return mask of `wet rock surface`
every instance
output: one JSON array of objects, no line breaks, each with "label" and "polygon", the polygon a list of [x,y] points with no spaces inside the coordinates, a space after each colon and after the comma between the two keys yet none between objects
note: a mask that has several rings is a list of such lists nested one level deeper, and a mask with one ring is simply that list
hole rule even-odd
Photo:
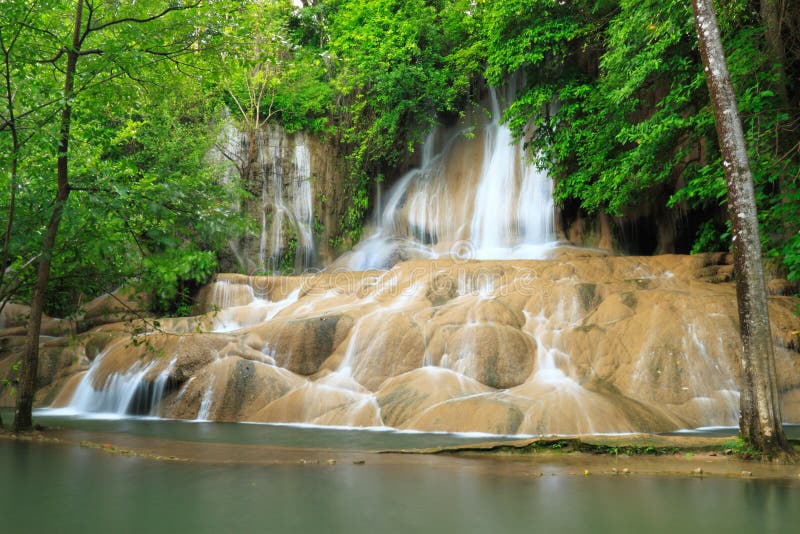
[{"label": "wet rock surface", "polygon": [[[567,434],[671,431],[679,428],[737,424],[739,338],[734,285],[708,275],[707,268],[720,265],[719,258],[698,256],[617,257],[567,248],[553,251],[554,259],[539,261],[496,261],[416,260],[398,264],[388,271],[324,273],[290,279],[217,276],[214,291],[228,286],[234,293],[229,307],[192,318],[160,321],[160,329],[133,338],[125,325],[105,325],[80,336],[68,347],[63,341],[50,341],[40,374],[53,384],[40,394],[40,401],[63,400],[76,381],[87,380],[99,391],[138,372],[148,383],[167,380],[157,412],[166,417],[233,421],[298,422],[329,425],[382,426],[420,430],[536,434]],[[770,297],[771,319],[785,421],[800,421],[800,326],[795,297]],[[8,357],[0,363],[2,375],[10,373]],[[72,378],[92,364],[92,371],[79,380]]]}]

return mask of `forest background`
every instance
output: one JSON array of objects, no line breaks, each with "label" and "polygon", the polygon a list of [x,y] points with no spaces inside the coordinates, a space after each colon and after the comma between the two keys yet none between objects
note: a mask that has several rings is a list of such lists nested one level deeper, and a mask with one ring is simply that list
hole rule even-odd
[{"label": "forest background", "polygon": [[[377,183],[392,181],[396,169],[437,123],[451,123],[480,101],[489,86],[501,86],[513,75],[523,82],[505,117],[533,160],[554,178],[557,203],[573,209],[621,217],[648,204],[690,215],[694,232],[683,253],[730,249],[723,169],[689,1],[421,0],[319,0],[296,5],[288,0],[139,1],[0,0],[0,232],[2,243],[1,301],[29,301],[36,281],[36,265],[57,194],[60,155],[68,161],[70,193],[54,246],[46,312],[67,317],[91,298],[133,281],[152,296],[153,312],[187,314],[193,290],[215,273],[229,238],[251,225],[233,206],[248,194],[242,182],[221,180],[222,169],[207,156],[218,140],[226,112],[245,130],[271,121],[291,132],[306,132],[334,146],[343,159],[342,183],[348,201],[331,246],[342,251],[359,239]],[[791,281],[800,280],[800,156],[797,129],[800,124],[800,5],[786,1],[720,0],[716,6],[747,139],[757,195],[763,250],[772,270]],[[68,151],[61,145],[64,108],[71,110]],[[66,94],[64,80],[70,56],[75,58],[73,90]],[[74,39],[76,6],[83,6],[79,47]]]}]

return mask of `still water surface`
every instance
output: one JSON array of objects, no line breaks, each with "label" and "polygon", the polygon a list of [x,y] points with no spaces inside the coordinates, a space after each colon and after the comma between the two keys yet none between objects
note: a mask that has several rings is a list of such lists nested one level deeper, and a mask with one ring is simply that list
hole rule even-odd
[{"label": "still water surface", "polygon": [[[292,462],[257,465],[168,462],[112,455],[88,448],[0,440],[0,532],[172,532],[365,533],[526,533],[549,532],[634,533],[796,532],[800,521],[800,480],[762,480],[652,476],[574,476],[558,466],[447,456],[393,456],[367,454],[364,466],[347,461],[303,465]],[[195,424],[144,420],[93,421],[38,418],[39,422],[71,427],[71,432],[113,432],[183,440],[210,447],[217,443],[364,450],[452,444],[476,438],[254,425]]]},{"label": "still water surface", "polygon": [[390,532],[494,533],[567,532],[617,533],[678,532],[795,532],[800,520],[800,489],[794,481],[769,481],[716,478],[528,476],[499,475],[483,469],[471,469],[468,462],[426,457],[416,464],[368,464],[246,466],[173,463],[107,455],[91,449],[0,441],[0,495],[4,532],[326,532],[357,533]]},{"label": "still water surface", "polygon": [[91,418],[59,415],[58,410],[37,410],[35,421],[48,427],[68,428],[77,430],[121,432],[138,436],[197,442],[220,443],[232,443],[242,445],[264,445],[299,448],[319,448],[349,450],[419,449],[491,441],[509,440],[515,438],[484,434],[455,434],[399,431],[388,428],[376,430],[347,429],[305,425],[257,424],[189,421],[152,418],[120,417],[110,418],[110,414]]}]

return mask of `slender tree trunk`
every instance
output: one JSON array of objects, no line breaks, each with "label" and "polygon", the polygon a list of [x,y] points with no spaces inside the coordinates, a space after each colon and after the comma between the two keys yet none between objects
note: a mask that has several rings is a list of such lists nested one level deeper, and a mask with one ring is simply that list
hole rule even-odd
[{"label": "slender tree trunk", "polygon": [[728,192],[728,207],[732,228],[738,309],[742,347],[741,365],[742,369],[740,431],[742,437],[767,455],[776,456],[792,452],[783,432],[780,401],[778,392],[761,253],[761,248],[753,183],[741,121],[722,43],[712,0],[692,0],[695,22],[706,78],[714,109],[717,132],[721,149]]},{"label": "slender tree trunk", "polygon": [[788,109],[789,102],[786,72],[786,52],[782,35],[781,12],[782,3],[781,0],[760,0],[760,16],[764,28],[766,40],[773,57],[773,63],[777,70],[778,78],[776,86],[777,92],[781,105]]},{"label": "slender tree trunk", "polygon": [[10,255],[10,246],[16,207],[16,199],[17,179],[19,163],[20,145],[19,135],[15,112],[14,97],[11,75],[11,53],[16,40],[16,35],[8,45],[1,34],[0,43],[4,57],[5,95],[8,121],[7,121],[11,136],[12,144],[8,217],[0,258],[0,299],[0,312],[4,308],[7,301],[4,292],[5,275]]},{"label": "slender tree trunk", "polygon": [[17,398],[14,422],[14,431],[28,430],[32,428],[32,408],[37,376],[40,336],[45,299],[50,276],[51,262],[60,223],[70,192],[68,169],[68,152],[71,120],[72,100],[74,93],[74,80],[81,41],[80,37],[84,0],[76,0],[76,6],[72,47],[66,52],[67,61],[64,76],[64,101],[61,115],[59,141],[57,160],[57,191],[52,212],[41,247],[41,256],[38,267],[36,282],[32,299],[30,316]]},{"label": "slender tree trunk", "polygon": [[[10,253],[10,242],[12,233],[15,210],[15,206],[18,168],[20,145],[14,111],[13,94],[11,85],[9,63],[8,58],[6,58],[6,89],[8,120],[12,141],[10,188],[10,195],[8,211],[8,219],[5,232],[3,239],[2,252],[0,258],[0,291],[2,291],[4,279]],[[2,304],[0,304],[0,310],[2,310]]]},{"label": "slender tree trunk", "polygon": [[[778,113],[789,113],[791,106],[789,96],[788,79],[786,73],[787,59],[785,45],[782,35],[782,18],[783,4],[782,0],[760,0],[760,17],[764,28],[765,36],[777,75],[774,87],[776,93]],[[791,161],[791,154],[797,142],[796,133],[786,121],[776,120],[775,133],[777,138],[776,155],[780,168],[780,175],[778,179],[781,203],[786,213],[791,213],[793,209],[791,201],[795,193],[796,189],[793,178],[787,171]],[[793,237],[798,229],[793,217],[783,217],[783,238],[787,241]]]}]

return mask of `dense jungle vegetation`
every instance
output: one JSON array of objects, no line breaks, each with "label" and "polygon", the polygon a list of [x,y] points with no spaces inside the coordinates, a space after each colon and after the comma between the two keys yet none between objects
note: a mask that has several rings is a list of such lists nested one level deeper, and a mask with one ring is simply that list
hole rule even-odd
[{"label": "dense jungle vegetation", "polygon": [[[246,129],[273,120],[291,131],[306,131],[334,144],[346,159],[348,208],[341,226],[345,242],[357,239],[370,205],[370,193],[438,121],[453,121],[491,85],[503,85],[510,75],[525,80],[505,118],[537,162],[555,178],[557,201],[620,217],[642,204],[659,202],[683,213],[691,211],[699,222],[691,251],[729,249],[723,170],[688,0],[306,0],[300,5],[287,0],[136,1],[96,0],[0,0],[0,233],[2,241],[1,299],[29,300],[47,226],[57,202],[58,173],[69,165],[69,193],[54,246],[47,311],[59,315],[71,314],[82,301],[135,278],[155,296],[155,307],[162,312],[180,312],[192,286],[207,281],[228,238],[249,224],[229,208],[243,191],[235,183],[221,182],[219,170],[207,156],[216,141],[223,108]],[[800,4],[786,0],[720,0],[716,2],[747,137],[758,196],[764,251],[787,279],[800,280],[800,135]]]}]

